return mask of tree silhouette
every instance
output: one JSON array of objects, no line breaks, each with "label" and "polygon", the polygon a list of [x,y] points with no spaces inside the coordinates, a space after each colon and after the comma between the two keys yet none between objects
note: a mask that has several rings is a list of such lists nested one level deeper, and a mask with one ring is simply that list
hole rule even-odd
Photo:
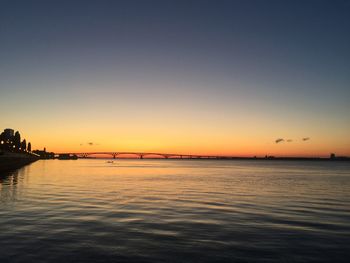
[{"label": "tree silhouette", "polygon": [[2,133],[2,139],[6,142],[12,138],[9,138],[5,132],[4,130]]},{"label": "tree silhouette", "polygon": [[21,137],[19,132],[17,130],[16,132],[13,139],[13,143],[15,147],[16,150],[19,150],[21,147]]},{"label": "tree silhouette", "polygon": [[30,142],[27,145],[26,139],[21,140],[21,136],[19,131],[16,131],[14,135],[12,129],[6,129],[2,132],[0,132],[0,149],[3,150],[13,152],[27,152],[25,151],[31,152],[32,150],[32,146]]},{"label": "tree silhouette", "polygon": [[27,147],[26,142],[26,140],[24,139],[21,144],[21,149],[22,151],[26,151],[26,145]]}]

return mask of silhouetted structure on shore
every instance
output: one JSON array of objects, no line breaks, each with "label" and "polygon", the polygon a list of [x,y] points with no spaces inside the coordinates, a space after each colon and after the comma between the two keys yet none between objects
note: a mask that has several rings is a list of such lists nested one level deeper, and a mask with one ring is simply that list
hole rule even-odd
[{"label": "silhouetted structure on shore", "polygon": [[78,158],[78,156],[73,154],[59,154],[58,159],[61,160],[77,160]]},{"label": "silhouetted structure on shore", "polygon": [[19,132],[19,131],[14,132],[14,130],[9,128],[6,128],[0,135],[0,150],[9,152],[20,153],[31,153],[31,149],[32,147],[30,141],[28,144],[28,148],[27,145],[26,139],[21,140],[21,136]]},{"label": "silhouetted structure on shore", "polygon": [[345,156],[337,156],[333,153],[331,153],[330,156],[330,160],[349,160],[350,158]]},{"label": "silhouetted structure on shore", "polygon": [[7,128],[0,135],[0,172],[4,172],[14,170],[19,168],[25,165],[33,162],[39,159],[39,155],[35,154],[36,153],[31,152],[31,143],[27,143],[26,139],[21,140],[21,136],[18,131],[14,132],[14,130]]},{"label": "silhouetted structure on shore", "polygon": [[26,139],[21,140],[21,136],[19,132],[20,131],[14,131],[13,129],[7,128],[0,135],[0,152],[5,153],[3,152],[12,153],[24,153],[36,156],[36,157],[40,157],[40,159],[54,159],[56,155],[52,152],[46,152],[46,148],[43,149],[45,150],[36,150],[32,151],[32,145],[29,141],[27,145]]},{"label": "silhouetted structure on shore", "polygon": [[40,157],[40,159],[54,159],[55,157],[55,153],[53,152],[47,152],[45,147],[43,150],[34,150],[33,152],[39,155]]}]

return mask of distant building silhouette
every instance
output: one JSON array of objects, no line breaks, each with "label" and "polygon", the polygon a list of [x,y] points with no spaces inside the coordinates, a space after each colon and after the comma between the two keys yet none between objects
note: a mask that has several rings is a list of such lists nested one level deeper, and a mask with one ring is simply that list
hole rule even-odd
[{"label": "distant building silhouette", "polygon": [[43,149],[45,150],[34,150],[33,153],[38,154],[40,157],[40,159],[53,159],[55,158],[55,154],[52,152],[46,152],[46,148]]}]

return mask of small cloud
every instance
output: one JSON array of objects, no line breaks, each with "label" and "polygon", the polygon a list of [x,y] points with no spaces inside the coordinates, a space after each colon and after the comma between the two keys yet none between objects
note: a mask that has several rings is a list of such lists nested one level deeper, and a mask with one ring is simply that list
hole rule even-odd
[{"label": "small cloud", "polygon": [[287,142],[293,142],[293,140],[292,139],[288,139]]},{"label": "small cloud", "polygon": [[86,143],[90,146],[96,146],[100,144],[98,143],[90,142]]},{"label": "small cloud", "polygon": [[301,139],[303,140],[301,141],[307,141],[311,139],[309,137],[305,137]]},{"label": "small cloud", "polygon": [[283,138],[278,138],[280,139],[276,139],[275,142],[277,144],[285,141],[284,140]]},{"label": "small cloud", "polygon": [[95,146],[100,144],[92,142],[87,142],[86,144],[84,143],[80,143],[80,146],[88,145],[89,146]]}]

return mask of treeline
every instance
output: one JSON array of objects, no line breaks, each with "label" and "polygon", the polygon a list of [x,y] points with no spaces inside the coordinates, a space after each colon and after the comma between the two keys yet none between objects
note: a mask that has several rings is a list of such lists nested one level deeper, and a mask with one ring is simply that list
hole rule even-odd
[{"label": "treeline", "polygon": [[22,140],[19,131],[14,132],[14,130],[10,129],[5,129],[0,135],[0,149],[12,152],[31,152],[32,150],[32,146],[30,142],[27,143],[26,139]]}]

